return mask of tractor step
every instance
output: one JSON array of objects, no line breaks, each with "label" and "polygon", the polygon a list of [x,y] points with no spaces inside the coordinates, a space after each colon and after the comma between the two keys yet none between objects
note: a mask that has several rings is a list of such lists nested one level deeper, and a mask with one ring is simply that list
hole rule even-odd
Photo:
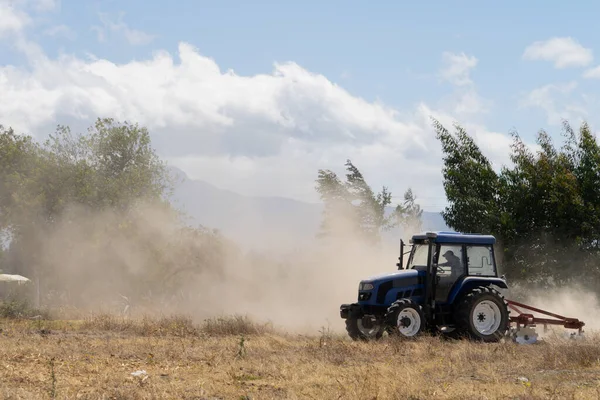
[{"label": "tractor step", "polygon": [[455,325],[450,324],[448,325],[438,325],[437,328],[440,332],[445,333],[449,333],[455,330],[456,329]]}]

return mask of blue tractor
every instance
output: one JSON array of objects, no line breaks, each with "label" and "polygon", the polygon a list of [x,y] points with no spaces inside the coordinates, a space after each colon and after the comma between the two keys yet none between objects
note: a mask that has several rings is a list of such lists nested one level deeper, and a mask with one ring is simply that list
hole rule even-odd
[{"label": "blue tractor", "polygon": [[[412,236],[410,251],[404,252],[405,244],[401,241],[398,271],[368,278],[360,282],[358,290],[358,302],[341,305],[340,314],[345,321],[348,334],[353,340],[364,340],[379,339],[386,333],[403,337],[414,337],[423,332],[441,333],[456,337],[465,337],[486,342],[496,342],[506,335],[510,324],[507,301],[495,287],[508,289],[506,281],[498,275],[494,250],[495,237],[490,235],[470,234],[451,232],[429,232]],[[403,261],[405,254],[409,254],[406,266]]]}]

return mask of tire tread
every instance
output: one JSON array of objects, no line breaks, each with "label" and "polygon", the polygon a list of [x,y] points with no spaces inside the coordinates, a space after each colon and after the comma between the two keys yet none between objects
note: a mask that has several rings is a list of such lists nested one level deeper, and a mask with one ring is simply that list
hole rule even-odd
[{"label": "tire tread", "polygon": [[403,309],[409,307],[416,309],[419,314],[421,318],[421,325],[419,333],[415,336],[417,336],[426,329],[426,323],[422,306],[410,299],[400,299],[392,303],[388,308],[384,319],[388,327],[388,331],[396,336],[403,336],[395,329],[396,325],[396,315]]},{"label": "tire tread", "polygon": [[[455,315],[455,320],[457,328],[457,334],[461,336],[466,336],[472,339],[487,342],[497,342],[503,337],[508,329],[509,321],[509,313],[508,306],[503,295],[495,289],[488,286],[479,286],[472,290],[459,300]],[[471,328],[470,318],[471,312],[475,302],[482,296],[490,295],[498,299],[503,305],[501,311],[506,320],[504,326],[500,326],[494,334],[483,337],[476,334]]]}]

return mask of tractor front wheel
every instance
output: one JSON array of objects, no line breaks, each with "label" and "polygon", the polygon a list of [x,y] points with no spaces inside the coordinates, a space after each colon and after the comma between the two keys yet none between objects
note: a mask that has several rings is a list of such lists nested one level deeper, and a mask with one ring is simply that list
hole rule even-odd
[{"label": "tractor front wheel", "polygon": [[381,339],[385,330],[385,325],[379,322],[379,321],[367,323],[368,324],[363,323],[363,318],[358,318],[354,316],[346,319],[346,329],[349,336],[354,340],[360,340],[364,341],[375,340]]},{"label": "tractor front wheel", "polygon": [[474,289],[462,298],[462,300],[458,303],[455,316],[458,333],[465,334],[473,339],[485,342],[498,342],[506,333],[509,327],[509,317],[508,306],[503,297],[498,291],[489,287],[482,286]]},{"label": "tractor front wheel", "polygon": [[390,327],[390,333],[394,335],[406,338],[411,338],[419,335],[425,329],[425,317],[421,306],[410,299],[401,299],[393,303],[388,309],[386,315],[386,319],[387,323]]}]

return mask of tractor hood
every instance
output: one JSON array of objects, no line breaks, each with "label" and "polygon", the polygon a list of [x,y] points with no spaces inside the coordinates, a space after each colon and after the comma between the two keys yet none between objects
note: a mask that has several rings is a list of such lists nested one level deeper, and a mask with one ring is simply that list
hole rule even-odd
[{"label": "tractor hood", "polygon": [[[419,275],[419,271],[410,269],[412,270],[402,270],[390,273],[386,273],[372,276],[362,281],[364,283],[375,283],[399,279],[416,277]],[[424,275],[426,273],[423,271],[421,271],[420,275]]]}]

